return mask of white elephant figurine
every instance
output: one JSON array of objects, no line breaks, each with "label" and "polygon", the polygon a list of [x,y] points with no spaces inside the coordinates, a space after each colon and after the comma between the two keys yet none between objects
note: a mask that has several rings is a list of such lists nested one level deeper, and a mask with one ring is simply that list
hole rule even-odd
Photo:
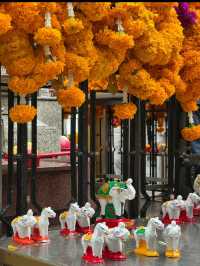
[{"label": "white elephant figurine", "polygon": [[37,222],[35,217],[33,215],[33,211],[30,209],[29,209],[26,215],[20,216],[12,220],[11,224],[13,231],[13,237],[14,241],[18,242],[22,244],[31,244],[35,241],[32,240],[32,229],[36,223]]},{"label": "white elephant figurine", "polygon": [[180,257],[179,245],[180,243],[181,233],[181,229],[179,225],[177,225],[175,221],[172,221],[165,229],[163,233],[166,244],[166,249],[165,254],[167,257],[176,258]]},{"label": "white elephant figurine", "polygon": [[116,227],[109,229],[109,233],[106,237],[106,247],[105,254],[106,258],[116,260],[122,260],[126,259],[126,257],[123,253],[123,246],[124,242],[128,240],[130,236],[130,233],[128,229],[126,229],[126,227],[125,223],[121,222],[120,222],[117,227]]},{"label": "white elephant figurine", "polygon": [[77,216],[77,220],[80,227],[84,229],[85,228],[90,228],[90,220],[93,216],[95,214],[95,210],[92,208],[90,203],[88,201],[81,209],[80,207],[80,211]]}]

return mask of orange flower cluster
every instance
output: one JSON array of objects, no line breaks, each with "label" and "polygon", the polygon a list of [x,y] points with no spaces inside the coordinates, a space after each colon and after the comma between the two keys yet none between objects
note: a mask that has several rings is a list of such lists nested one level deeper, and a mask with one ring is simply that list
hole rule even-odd
[{"label": "orange flower cluster", "polygon": [[37,113],[37,111],[33,106],[25,105],[16,105],[10,109],[9,112],[9,116],[12,121],[18,123],[22,124],[30,122],[33,120]]},{"label": "orange flower cluster", "polygon": [[200,125],[194,125],[190,127],[186,127],[181,130],[181,134],[184,140],[189,141],[187,142],[192,142],[196,140],[200,139]]},{"label": "orange flower cluster", "polygon": [[59,89],[57,93],[57,98],[60,105],[65,108],[68,107],[79,107],[84,103],[85,99],[85,94],[77,87],[70,87],[72,88],[64,89]]},{"label": "orange flower cluster", "polygon": [[120,119],[120,120],[129,119],[133,119],[135,114],[137,111],[137,106],[135,104],[131,103],[121,103],[123,104],[118,104],[113,106],[114,114],[114,116]]}]

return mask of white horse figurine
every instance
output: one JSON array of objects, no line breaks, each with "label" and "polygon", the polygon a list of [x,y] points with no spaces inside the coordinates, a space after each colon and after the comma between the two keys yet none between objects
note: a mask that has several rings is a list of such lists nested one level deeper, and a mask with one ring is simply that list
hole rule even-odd
[{"label": "white horse figurine", "polygon": [[157,230],[163,230],[164,228],[164,224],[160,221],[158,217],[154,218],[151,218],[148,222],[146,227],[141,227],[137,228],[134,232],[134,236],[136,241],[136,249],[134,250],[136,254],[138,254],[148,256],[159,256],[159,255],[156,249],[157,239]]},{"label": "white horse figurine", "polygon": [[187,218],[192,219],[193,217],[193,212],[194,206],[200,203],[200,196],[199,196],[195,193],[189,193],[189,194],[185,202],[185,207],[184,205],[185,209]]},{"label": "white horse figurine", "polygon": [[[30,241],[31,241],[31,234],[33,226],[36,224],[36,219],[33,215],[33,211],[30,209],[29,209],[26,215],[21,216],[16,218],[12,220],[11,225],[13,230],[14,236],[13,234],[14,240],[18,241],[17,240],[18,238],[19,242],[21,238],[21,240],[26,239]],[[28,242],[27,243],[28,245]]]},{"label": "white horse figurine", "polygon": [[[120,222],[117,227],[116,227],[109,229],[109,233],[107,237],[106,235],[106,240],[105,242],[109,253],[108,254],[106,253],[108,258],[113,259],[111,258],[118,259],[124,259],[127,257],[123,255],[123,243],[129,239],[130,235],[130,233],[128,229],[126,229],[126,227],[125,223],[121,222]],[[109,254],[110,252],[111,252],[111,254]],[[114,254],[112,254],[112,253],[116,253]]]},{"label": "white horse figurine", "polygon": [[179,195],[176,199],[164,202],[161,207],[162,209],[163,219],[168,214],[170,220],[174,219],[175,220],[179,219],[181,211],[182,210],[184,209],[184,204],[185,206],[184,200],[183,200],[181,195]]},{"label": "white horse figurine", "polygon": [[49,223],[49,218],[54,218],[56,217],[56,213],[53,211],[51,207],[48,207],[43,209],[40,216],[38,217],[37,218],[37,222],[33,229],[33,237],[35,240],[44,241],[48,241]]},{"label": "white horse figurine", "polygon": [[195,191],[197,195],[198,194],[200,197],[200,175],[199,173],[195,179],[193,187],[194,189],[194,193]]},{"label": "white horse figurine", "polygon": [[95,210],[92,208],[90,203],[88,201],[81,209],[80,207],[80,211],[77,216],[77,220],[80,227],[85,228],[89,228],[90,226],[90,220],[93,216],[95,214]]},{"label": "white horse figurine", "polygon": [[166,250],[165,254],[168,258],[169,257],[175,258],[180,257],[179,245],[180,241],[181,233],[181,229],[179,225],[177,225],[175,221],[172,221],[165,229],[163,233],[165,241],[166,241]]},{"label": "white horse figurine", "polygon": [[79,207],[77,202],[75,203],[71,203],[68,212],[67,211],[60,214],[59,219],[61,226],[61,230],[62,230],[66,229],[66,225],[67,225],[67,229],[71,232],[75,232],[76,230],[77,215],[80,213],[80,207]]},{"label": "white horse figurine", "polygon": [[[96,263],[103,262],[102,255],[105,239],[105,235],[109,233],[109,229],[106,224],[107,223],[98,223],[95,227],[94,232],[83,235],[81,241],[83,249],[84,254],[83,259],[88,260],[88,257],[90,257],[90,262]],[[90,247],[92,252],[90,253],[88,249]]]}]

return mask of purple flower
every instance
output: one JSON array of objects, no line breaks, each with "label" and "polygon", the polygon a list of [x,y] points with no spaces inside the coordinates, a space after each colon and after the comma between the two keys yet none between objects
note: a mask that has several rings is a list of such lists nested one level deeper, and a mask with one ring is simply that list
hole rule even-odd
[{"label": "purple flower", "polygon": [[185,27],[185,28],[196,23],[196,21],[197,17],[196,12],[192,11],[189,11],[189,4],[185,2],[181,2],[183,3],[179,3],[178,7],[175,7],[176,13],[177,11],[178,18],[180,21],[183,27]]}]

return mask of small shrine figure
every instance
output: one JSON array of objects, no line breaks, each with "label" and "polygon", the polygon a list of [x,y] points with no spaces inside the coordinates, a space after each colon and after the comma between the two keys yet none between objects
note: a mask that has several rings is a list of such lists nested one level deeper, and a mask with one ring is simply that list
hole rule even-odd
[{"label": "small shrine figure", "polygon": [[165,241],[166,241],[166,247],[165,256],[171,258],[176,258],[180,257],[179,245],[180,243],[181,233],[181,229],[179,225],[177,225],[175,221],[172,221],[165,229],[163,233]]},{"label": "small shrine figure", "polygon": [[101,219],[97,219],[97,222],[101,222],[105,221],[106,223],[109,227],[113,227],[117,226],[119,222],[123,222],[128,223],[130,227],[134,225],[132,220],[123,218],[125,208],[125,204],[127,200],[132,200],[135,198],[136,192],[132,184],[133,180],[131,178],[125,181],[119,180],[121,179],[114,177],[116,178],[105,178],[103,182],[99,184],[98,182],[97,185],[97,190],[96,197],[98,200],[100,204],[101,208],[100,213]]}]

